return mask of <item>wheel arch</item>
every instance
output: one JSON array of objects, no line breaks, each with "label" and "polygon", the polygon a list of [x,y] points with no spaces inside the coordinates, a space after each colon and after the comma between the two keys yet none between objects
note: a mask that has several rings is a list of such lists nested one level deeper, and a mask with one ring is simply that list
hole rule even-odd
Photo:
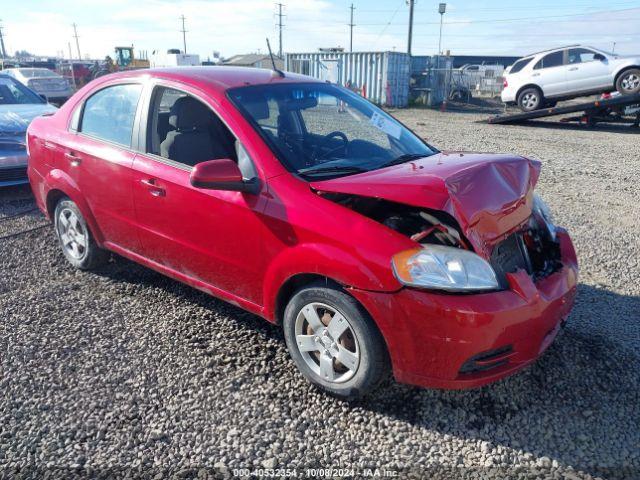
[{"label": "wheel arch", "polygon": [[46,183],[48,187],[45,198],[45,202],[46,212],[49,218],[53,220],[56,204],[63,198],[67,197],[76,204],[87,224],[97,244],[101,247],[105,239],[88,204],[72,179],[67,176],[64,172],[58,170],[54,170],[46,177]]},{"label": "wheel arch", "polygon": [[348,293],[344,285],[327,276],[315,273],[298,273],[285,280],[278,290],[273,305],[273,315],[274,323],[281,326],[284,315],[284,312],[289,301],[298,290],[304,287],[315,283],[324,284],[328,287],[333,287]]},{"label": "wheel arch", "polygon": [[527,84],[521,87],[520,87],[516,93],[515,98],[516,104],[519,100],[520,94],[526,89],[530,88],[534,88],[538,90],[541,94],[544,99],[544,92],[542,88],[538,85],[534,84]]},{"label": "wheel arch", "polygon": [[639,69],[640,71],[640,65],[627,65],[623,67],[615,74],[613,84],[614,89],[616,88],[619,77],[625,72],[632,69]]}]

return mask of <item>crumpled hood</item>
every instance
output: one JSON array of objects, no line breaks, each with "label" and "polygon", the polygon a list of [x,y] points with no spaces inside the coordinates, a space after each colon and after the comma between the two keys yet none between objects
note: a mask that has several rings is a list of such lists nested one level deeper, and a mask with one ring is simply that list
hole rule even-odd
[{"label": "crumpled hood", "polygon": [[10,104],[8,105],[0,105],[0,135],[24,133],[32,120],[36,117],[46,113],[52,113],[57,110],[54,106],[47,104]]},{"label": "crumpled hood", "polygon": [[522,157],[504,154],[482,154],[451,152],[444,152],[429,157],[386,168],[339,178],[311,183],[311,187],[318,192],[340,193],[379,198],[398,203],[447,212],[457,220],[461,228],[478,253],[490,254],[491,246],[518,227],[530,217],[533,198],[533,190],[539,176],[540,162]]}]

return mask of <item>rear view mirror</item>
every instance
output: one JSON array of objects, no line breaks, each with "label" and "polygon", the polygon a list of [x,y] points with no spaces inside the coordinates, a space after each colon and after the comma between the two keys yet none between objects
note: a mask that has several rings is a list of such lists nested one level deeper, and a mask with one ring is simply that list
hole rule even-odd
[{"label": "rear view mirror", "polygon": [[193,169],[190,176],[190,182],[194,187],[206,189],[232,191],[237,191],[255,193],[258,185],[257,179],[246,181],[243,179],[242,174],[236,162],[230,159],[217,159],[199,163]]}]

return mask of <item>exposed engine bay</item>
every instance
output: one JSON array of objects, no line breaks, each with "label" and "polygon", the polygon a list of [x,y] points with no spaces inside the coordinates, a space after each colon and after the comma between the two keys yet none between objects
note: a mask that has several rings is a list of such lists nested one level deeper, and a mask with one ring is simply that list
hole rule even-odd
[{"label": "exposed engine bay", "polygon": [[[446,212],[425,209],[392,202],[383,199],[338,193],[321,193],[323,197],[368,217],[408,237],[421,245],[434,244],[474,251],[472,245],[465,237],[455,219]],[[506,274],[524,270],[536,281],[553,273],[561,268],[560,246],[555,237],[554,232],[541,215],[534,212],[525,226],[494,246],[489,261],[503,287],[507,288]]]}]

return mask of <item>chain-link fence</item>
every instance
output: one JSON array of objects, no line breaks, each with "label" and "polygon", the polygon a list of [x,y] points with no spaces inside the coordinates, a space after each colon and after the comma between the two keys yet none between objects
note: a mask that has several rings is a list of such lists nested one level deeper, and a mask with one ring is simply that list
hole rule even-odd
[{"label": "chain-link fence", "polygon": [[413,102],[430,106],[440,105],[444,101],[451,101],[468,102],[473,98],[490,98],[499,97],[503,87],[503,79],[504,67],[497,65],[486,66],[482,65],[471,65],[460,68],[452,68],[450,63],[442,68],[435,67],[419,72],[413,71],[411,81],[411,94]]}]

